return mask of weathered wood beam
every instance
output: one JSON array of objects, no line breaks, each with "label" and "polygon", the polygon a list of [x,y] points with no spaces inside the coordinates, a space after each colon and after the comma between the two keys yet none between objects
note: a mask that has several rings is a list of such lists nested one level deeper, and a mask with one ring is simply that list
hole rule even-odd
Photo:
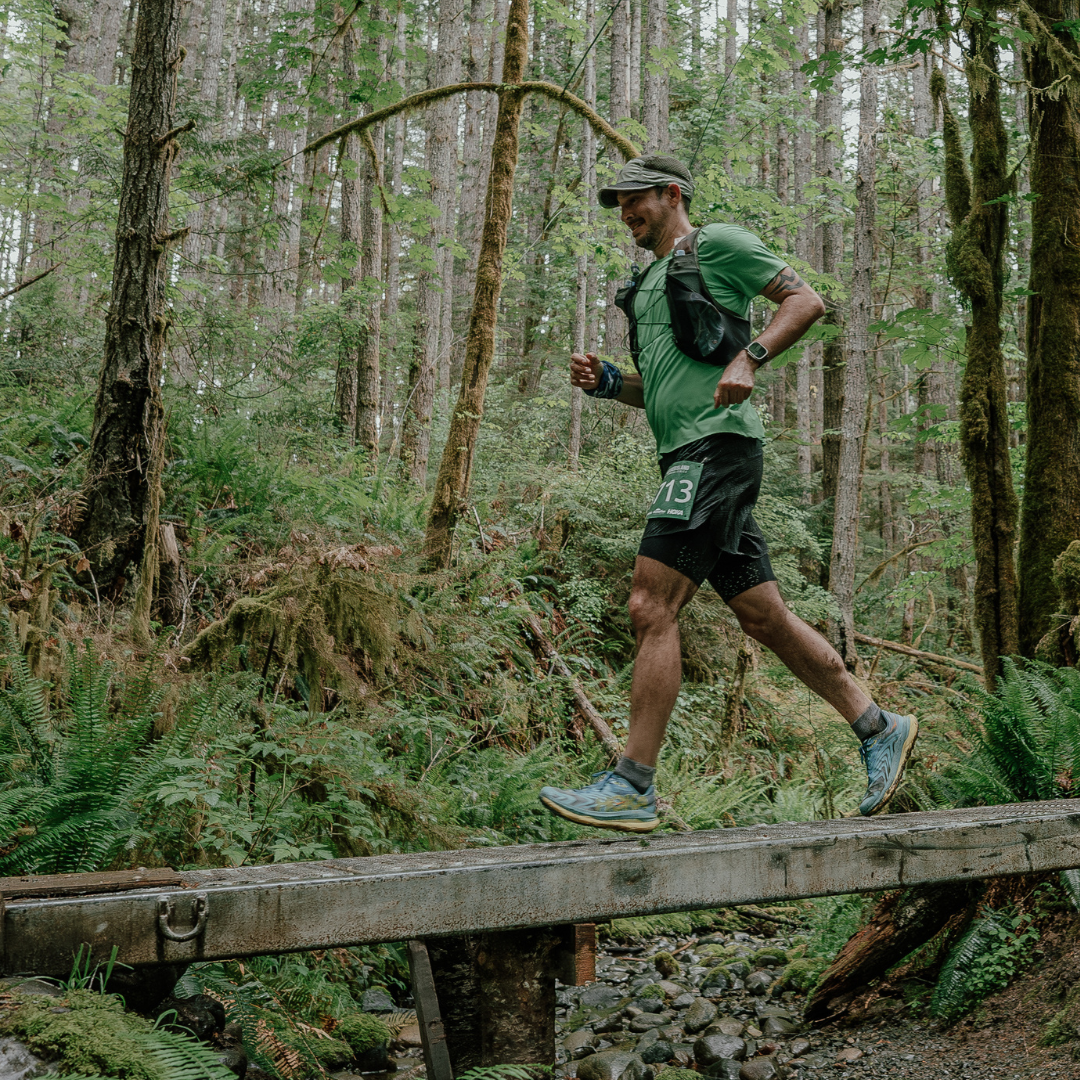
[{"label": "weathered wood beam", "polygon": [[94,958],[106,958],[116,944],[119,962],[135,966],[234,957],[602,920],[610,918],[886,889],[926,882],[955,881],[1080,867],[1080,802],[1065,801],[740,828],[627,839],[612,837],[563,843],[182,872],[183,887],[127,891],[114,895],[7,900],[3,917],[2,971],[65,975],[80,944],[89,944]]}]

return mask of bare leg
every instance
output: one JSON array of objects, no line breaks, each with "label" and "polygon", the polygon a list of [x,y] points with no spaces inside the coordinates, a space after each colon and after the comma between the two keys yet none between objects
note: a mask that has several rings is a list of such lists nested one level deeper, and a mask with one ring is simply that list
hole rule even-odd
[{"label": "bare leg", "polygon": [[840,656],[824,638],[787,608],[775,582],[765,582],[734,597],[728,603],[747,634],[773,651],[797,678],[831,705],[851,724],[873,703],[848,673]]},{"label": "bare leg", "polygon": [[624,754],[643,765],[655,766],[671,712],[679,691],[681,676],[680,639],[677,618],[679,612],[698,590],[693,582],[680,573],[653,559],[639,556],[636,561],[629,608],[639,646],[632,676],[630,730]]}]

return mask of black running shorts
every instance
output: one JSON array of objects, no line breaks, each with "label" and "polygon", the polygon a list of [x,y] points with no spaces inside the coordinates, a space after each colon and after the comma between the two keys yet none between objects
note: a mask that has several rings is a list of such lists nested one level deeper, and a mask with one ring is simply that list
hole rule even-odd
[{"label": "black running shorts", "polygon": [[665,454],[660,461],[662,476],[675,461],[702,461],[703,468],[690,522],[677,522],[654,519],[648,522],[637,554],[656,560],[684,575],[698,586],[707,579],[725,602],[763,582],[776,580],[764,539],[752,515],[762,480],[762,452],[758,440],[730,434],[714,434]]}]

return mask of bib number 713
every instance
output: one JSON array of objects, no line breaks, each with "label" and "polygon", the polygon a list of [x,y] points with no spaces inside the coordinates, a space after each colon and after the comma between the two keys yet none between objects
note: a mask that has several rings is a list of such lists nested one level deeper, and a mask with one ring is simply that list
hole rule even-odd
[{"label": "bib number 713", "polygon": [[702,463],[683,461],[676,462],[670,466],[646,516],[650,519],[661,518],[669,520],[690,520],[702,470]]}]

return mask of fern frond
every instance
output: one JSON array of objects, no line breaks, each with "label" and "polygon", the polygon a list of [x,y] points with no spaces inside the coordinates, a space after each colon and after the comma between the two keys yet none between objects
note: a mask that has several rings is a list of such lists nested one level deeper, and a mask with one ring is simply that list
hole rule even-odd
[{"label": "fern frond", "polygon": [[1074,869],[1061,871],[1060,880],[1063,889],[1067,895],[1074,908],[1080,912],[1080,870]]}]

